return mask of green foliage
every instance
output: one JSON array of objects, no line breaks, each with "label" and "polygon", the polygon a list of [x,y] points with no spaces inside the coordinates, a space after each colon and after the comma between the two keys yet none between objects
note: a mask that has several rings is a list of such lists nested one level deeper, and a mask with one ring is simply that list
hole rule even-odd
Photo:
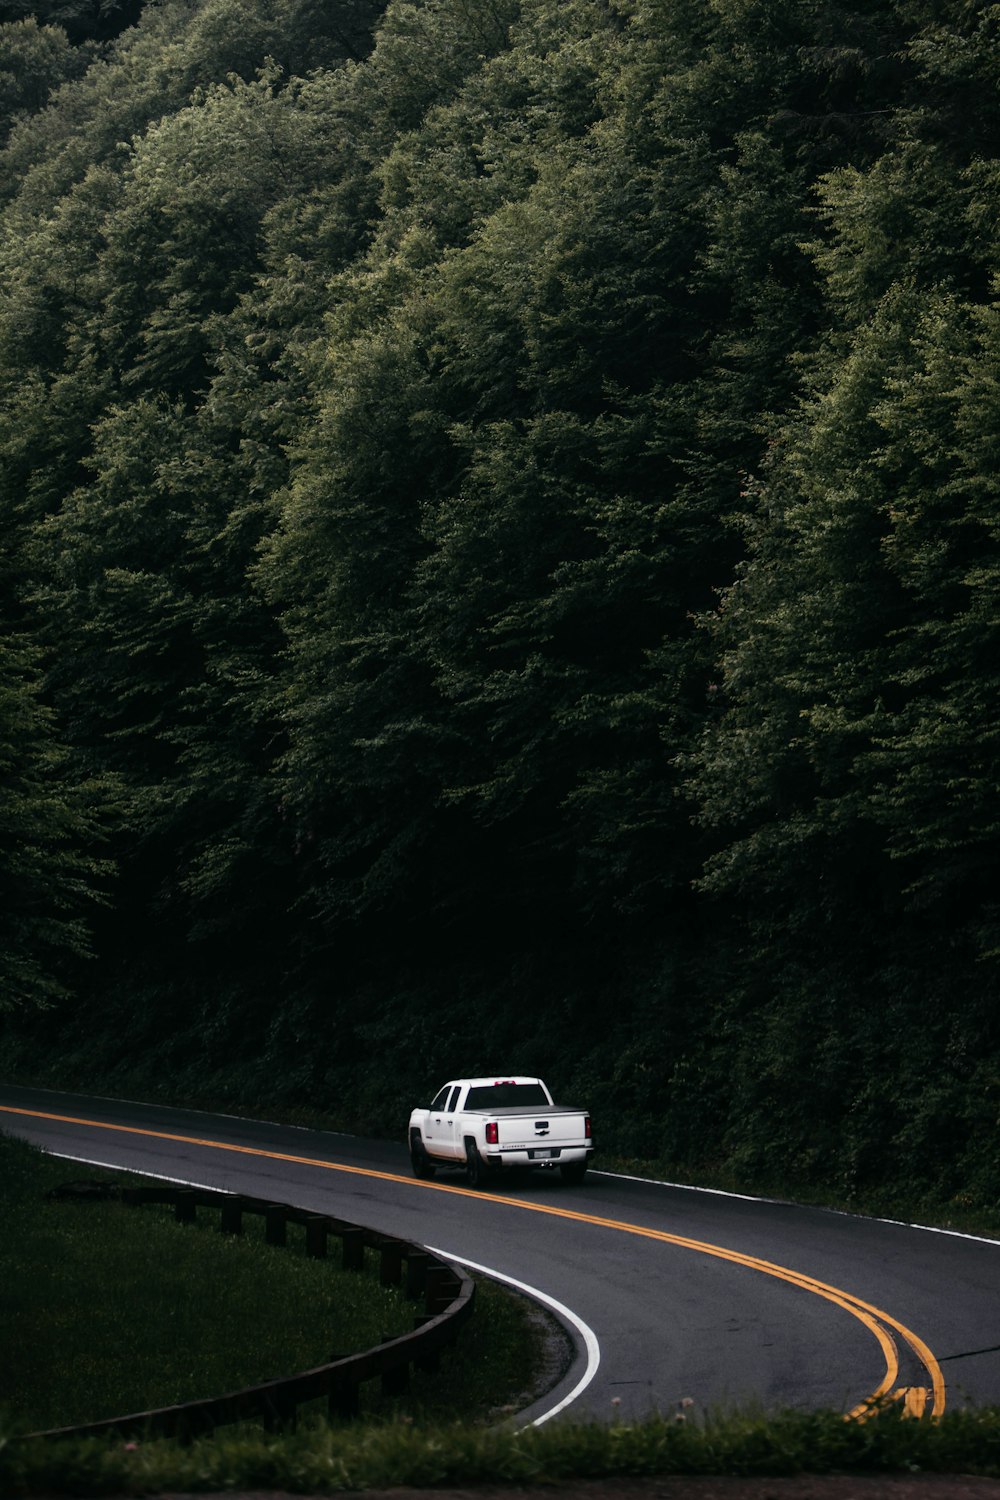
[{"label": "green foliage", "polygon": [[731,1169],[867,1192],[907,1150],[910,1194],[995,1204],[997,1034],[990,1004],[1000,929],[995,901],[995,331],[996,7],[890,0],[648,4],[393,0],[381,16],[361,2],[169,0],[99,47],[17,19],[3,29],[21,62],[0,169],[0,562],[11,624],[45,652],[41,695],[71,779],[116,778],[109,849],[121,872],[95,937],[103,984],[85,990],[65,1066],[144,1078],[206,1097],[341,1100],[345,1121],[388,1129],[428,1075],[515,1062],[598,1101],[632,1151],[652,1132],[690,1169]]},{"label": "green foliage", "polygon": [[77,46],[85,50],[88,43],[107,41],[137,22],[145,0],[3,0],[0,4],[0,22],[19,24],[40,22],[47,30],[59,29]]},{"label": "green foliage", "polygon": [[100,837],[101,790],[97,783],[75,784],[69,772],[67,751],[56,740],[51,713],[41,701],[39,654],[23,639],[9,634],[0,639],[0,1011],[27,1005],[46,1005],[68,993],[67,980],[78,977],[79,961],[91,954],[87,921],[98,899],[106,865],[94,851]]},{"label": "green foliage", "polygon": [[3,21],[0,25],[0,143],[5,140],[11,125],[21,115],[36,112],[44,106],[50,95],[62,82],[83,71],[64,31],[56,26],[40,26],[34,16],[18,21]]},{"label": "green foliage", "polygon": [[514,1487],[569,1485],[574,1480],[678,1475],[805,1476],[820,1474],[897,1477],[930,1474],[996,1474],[1000,1465],[1000,1418],[995,1410],[947,1412],[939,1423],[913,1422],[888,1413],[869,1423],[845,1423],[840,1413],[717,1413],[701,1419],[696,1406],[653,1417],[644,1423],[575,1425],[563,1421],[519,1432],[503,1428],[427,1427],[402,1423],[341,1431],[322,1429],[296,1435],[205,1440],[183,1449],[167,1443],[141,1444],[131,1451],[96,1443],[42,1447],[10,1444],[0,1454],[1,1471],[15,1497],[69,1491],[77,1495],[142,1494],[159,1491],[210,1492],[228,1486],[322,1494],[403,1486],[439,1488],[505,1484]]},{"label": "green foliage", "polygon": [[[714,626],[724,663],[724,710],[705,737],[697,792],[706,820],[724,832],[705,879],[709,889],[740,897],[752,959],[730,1011],[745,1027],[746,1089],[740,1107],[747,1155],[759,1161],[769,1111],[809,1078],[811,1104],[794,1133],[808,1170],[856,1185],[881,1173],[881,1152],[923,1154],[902,1190],[919,1196],[925,1172],[942,1199],[994,1205],[997,1181],[970,1123],[994,1117],[996,1036],[992,1014],[997,914],[991,891],[997,812],[987,746],[995,740],[991,608],[996,516],[982,489],[991,460],[974,434],[992,430],[992,311],[979,298],[995,268],[977,229],[993,175],[980,161],[945,172],[941,147],[912,142],[865,173],[852,169],[827,180],[825,212],[835,233],[816,258],[843,322],[813,368],[817,390],[766,468],[748,561]],[[910,1016],[927,1006],[921,1038],[910,1035]],[[893,1090],[879,1099],[874,1080],[892,1075]]]}]

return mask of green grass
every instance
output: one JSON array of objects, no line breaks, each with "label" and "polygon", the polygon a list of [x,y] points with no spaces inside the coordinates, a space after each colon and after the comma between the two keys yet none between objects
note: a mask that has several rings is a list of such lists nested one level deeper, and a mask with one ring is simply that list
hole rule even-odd
[{"label": "green grass", "polygon": [[[413,1328],[414,1305],[398,1290],[379,1286],[372,1254],[370,1275],[344,1272],[335,1261],[309,1260],[293,1227],[286,1248],[267,1246],[259,1219],[247,1217],[244,1237],[221,1236],[216,1213],[202,1209],[196,1226],[176,1225],[169,1209],[107,1202],[58,1203],[45,1200],[47,1189],[83,1175],[115,1181],[114,1175],[47,1158],[20,1142],[0,1135],[0,1349],[0,1406],[20,1431],[74,1424],[223,1393],[352,1353]],[[423,1380],[418,1397],[386,1403],[376,1382],[362,1388],[362,1412],[431,1416],[460,1411],[467,1420],[486,1419],[506,1403],[517,1404],[524,1392],[524,1371],[537,1363],[539,1336],[527,1304],[492,1287],[481,1287],[473,1322],[437,1375]]]},{"label": "green grass", "polygon": [[679,1413],[638,1424],[575,1426],[557,1423],[516,1433],[506,1429],[463,1426],[423,1427],[400,1421],[345,1429],[322,1427],[290,1436],[218,1437],[183,1448],[171,1443],[14,1443],[0,1450],[0,1488],[12,1497],[71,1492],[76,1497],[273,1489],[317,1495],[396,1486],[467,1486],[481,1483],[570,1485],[579,1478],[713,1474],[750,1475],[931,1473],[1000,1474],[1000,1411],[956,1412],[935,1423],[908,1421],[890,1412],[862,1425],[832,1413],[732,1414],[678,1422]]}]

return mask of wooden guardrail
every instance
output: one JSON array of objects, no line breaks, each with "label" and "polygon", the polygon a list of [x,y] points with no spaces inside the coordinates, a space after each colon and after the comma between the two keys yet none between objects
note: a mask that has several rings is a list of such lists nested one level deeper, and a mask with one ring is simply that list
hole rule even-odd
[{"label": "wooden guardrail", "polygon": [[[321,1366],[219,1396],[27,1435],[36,1438],[84,1437],[111,1433],[167,1436],[190,1439],[231,1423],[257,1419],[269,1427],[293,1426],[299,1405],[325,1398],[331,1415],[342,1418],[358,1414],[360,1387],[366,1381],[380,1379],[384,1394],[400,1394],[407,1388],[411,1367],[430,1373],[473,1311],[475,1287],[470,1278],[423,1247],[339,1219],[278,1202],[198,1188],[158,1187],[114,1188],[111,1194],[127,1205],[172,1204],[176,1221],[193,1223],[201,1206],[218,1209],[222,1233],[241,1235],[245,1215],[263,1216],[267,1243],[286,1245],[290,1225],[302,1228],[307,1255],[326,1259],[331,1239],[340,1241],[343,1267],[357,1271],[365,1270],[368,1250],[377,1254],[380,1282],[385,1286],[403,1284],[407,1296],[424,1304],[413,1330],[357,1354],[334,1358]],[[65,1196],[78,1196],[87,1184],[66,1184]]]}]

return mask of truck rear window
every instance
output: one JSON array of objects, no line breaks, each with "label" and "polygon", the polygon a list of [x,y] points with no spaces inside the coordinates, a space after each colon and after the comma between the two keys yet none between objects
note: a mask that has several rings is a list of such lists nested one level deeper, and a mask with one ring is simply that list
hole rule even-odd
[{"label": "truck rear window", "polygon": [[541,1085],[537,1083],[502,1083],[495,1085],[470,1087],[465,1107],[468,1111],[489,1110],[511,1106],[529,1109],[538,1107],[549,1108],[550,1103]]}]

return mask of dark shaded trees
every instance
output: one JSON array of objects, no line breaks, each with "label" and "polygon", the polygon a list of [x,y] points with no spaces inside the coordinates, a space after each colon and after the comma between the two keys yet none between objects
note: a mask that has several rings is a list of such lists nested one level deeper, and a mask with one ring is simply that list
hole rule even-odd
[{"label": "dark shaded trees", "polygon": [[[898,141],[869,168],[838,171],[825,180],[822,212],[828,232],[814,253],[836,319],[812,369],[813,395],[782,433],[762,474],[748,560],[715,625],[724,664],[722,710],[706,741],[696,793],[704,817],[721,835],[705,884],[740,905],[746,962],[728,1014],[747,1085],[736,1107],[748,1159],[773,1147],[781,1100],[799,1096],[803,1107],[792,1138],[811,1171],[844,1173],[847,1186],[880,1176],[885,1149],[896,1156],[907,1192],[930,1175],[944,1195],[995,1191],[982,1126],[994,1100],[996,920],[994,899],[996,734],[992,656],[996,527],[992,491],[994,246],[980,227],[996,209],[994,173],[979,152],[997,139],[983,128],[968,140],[938,92],[942,49],[953,59],[954,32],[923,33],[911,51],[931,75],[920,107],[904,118]],[[983,64],[968,44],[969,71]]]},{"label": "dark shaded trees", "polygon": [[[107,991],[89,1003],[189,1081],[326,1100],[349,1085],[359,1116],[388,1120],[425,1070],[502,1065],[546,1068],[621,1119],[621,1145],[656,1138],[679,1160],[812,1175],[860,1188],[884,1171],[886,1139],[943,1161],[959,1127],[961,1058],[981,1058],[979,1098],[989,1099],[996,1047],[987,1000],[996,950],[993,668],[995,112],[982,84],[996,64],[992,17],[960,3],[715,0],[652,4],[394,0],[384,13],[301,0],[170,0],[97,52],[20,23],[33,62],[0,165],[1,556],[12,625],[44,652],[43,698],[75,778],[113,778],[117,883],[96,934]],[[944,1192],[987,1177],[972,1158],[939,1174]]]},{"label": "dark shaded trees", "polygon": [[7,633],[0,641],[0,1010],[45,1006],[70,997],[76,986],[85,982],[81,961],[91,956],[87,920],[92,914],[108,869],[99,856],[100,812],[109,788],[76,782],[69,770],[67,753],[54,736],[53,717],[41,700],[39,655],[25,639]]}]

